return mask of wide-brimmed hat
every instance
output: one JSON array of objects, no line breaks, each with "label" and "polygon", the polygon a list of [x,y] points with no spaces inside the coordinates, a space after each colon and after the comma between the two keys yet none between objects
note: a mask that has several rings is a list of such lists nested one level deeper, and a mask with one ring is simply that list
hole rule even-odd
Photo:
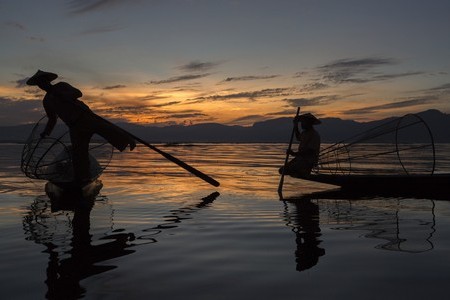
[{"label": "wide-brimmed hat", "polygon": [[313,124],[311,125],[316,125],[321,124],[321,121],[314,116],[314,115],[310,113],[306,113],[298,116],[298,120],[301,122],[302,121],[309,121]]},{"label": "wide-brimmed hat", "polygon": [[29,78],[26,82],[27,85],[37,85],[38,82],[42,80],[46,80],[49,82],[50,82],[56,79],[58,76],[57,74],[49,72],[38,70],[33,76]]}]

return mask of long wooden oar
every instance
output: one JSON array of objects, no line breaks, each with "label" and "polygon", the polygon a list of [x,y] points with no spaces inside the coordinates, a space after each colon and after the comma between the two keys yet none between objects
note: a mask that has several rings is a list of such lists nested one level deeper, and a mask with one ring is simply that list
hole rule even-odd
[{"label": "long wooden oar", "polygon": [[[127,131],[119,127],[123,131],[142,144],[155,151],[174,163],[191,173],[208,183],[216,187],[217,187],[221,184],[214,179],[200,171],[175,157],[170,154],[159,149]],[[115,126],[117,126],[109,121],[97,115],[96,116],[100,119]]]},{"label": "long wooden oar", "polygon": [[[286,155],[283,169],[282,170],[279,184],[278,189],[278,194],[281,200],[283,198],[282,193],[283,186],[284,182],[284,178],[286,170],[286,168],[289,158],[289,153],[291,149],[295,132],[295,123],[293,129],[294,130],[292,130],[288,147],[286,153]],[[300,107],[298,107],[296,113],[296,117],[299,115],[300,111]]]},{"label": "long wooden oar", "polygon": [[210,184],[216,187],[217,187],[221,184],[219,182],[207,175],[195,168],[180,160],[176,158],[170,154],[161,150],[154,146],[135,136],[134,135],[130,134],[135,140],[139,142],[160,154],[166,158],[167,159],[173,162],[179,166]]}]

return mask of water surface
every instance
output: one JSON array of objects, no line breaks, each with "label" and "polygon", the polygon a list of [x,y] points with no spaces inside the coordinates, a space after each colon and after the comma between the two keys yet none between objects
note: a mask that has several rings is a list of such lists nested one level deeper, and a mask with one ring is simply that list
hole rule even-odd
[{"label": "water surface", "polygon": [[[427,199],[367,197],[355,199],[334,199],[323,197],[304,197],[308,194],[334,187],[286,178],[284,192],[291,199],[303,196],[302,200],[280,201],[276,192],[279,179],[277,169],[284,160],[285,144],[198,144],[161,148],[222,182],[220,188],[214,188],[143,146],[129,153],[117,153],[101,178],[103,187],[91,206],[62,207],[50,200],[44,191],[45,182],[28,180],[20,172],[21,145],[0,143],[0,232],[3,240],[0,247],[2,274],[0,285],[4,299],[84,298],[89,299],[216,299],[417,299],[446,297],[450,274],[450,202]],[[439,172],[449,171],[449,145],[440,145],[438,155]]]}]

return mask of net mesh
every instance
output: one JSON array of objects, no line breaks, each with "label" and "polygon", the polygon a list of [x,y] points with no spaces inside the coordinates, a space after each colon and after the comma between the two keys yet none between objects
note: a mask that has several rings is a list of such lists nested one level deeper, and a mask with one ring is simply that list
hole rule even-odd
[{"label": "net mesh", "polygon": [[[72,164],[72,147],[68,128],[62,124],[56,127],[51,136],[47,136],[41,139],[40,133],[44,130],[47,120],[45,116],[37,122],[26,141],[23,148],[21,162],[21,170],[28,178],[46,180],[56,182],[70,182],[74,181],[74,174]],[[93,135],[89,148],[90,170],[90,175],[92,179],[99,177],[111,160],[113,152],[113,147],[98,135]]]},{"label": "net mesh", "polygon": [[314,172],[318,174],[349,175],[394,175],[398,174],[419,175],[433,174],[435,167],[435,149],[433,137],[429,127],[422,118],[414,114],[409,114],[402,117],[393,119],[347,139],[321,149],[318,164]]}]

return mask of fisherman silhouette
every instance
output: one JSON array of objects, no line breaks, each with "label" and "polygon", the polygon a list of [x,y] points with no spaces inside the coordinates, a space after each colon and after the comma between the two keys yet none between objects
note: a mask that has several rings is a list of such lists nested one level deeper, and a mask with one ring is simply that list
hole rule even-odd
[{"label": "fisherman silhouette", "polygon": [[27,80],[27,85],[36,86],[45,91],[46,93],[43,99],[43,104],[48,120],[44,131],[40,134],[42,138],[50,135],[56,124],[58,117],[68,126],[72,145],[72,161],[75,180],[78,184],[83,185],[92,181],[90,174],[89,145],[91,139],[94,134],[98,134],[105,139],[119,151],[123,151],[129,145],[132,151],[136,145],[134,138],[119,127],[104,120],[91,111],[89,107],[78,98],[82,97],[82,92],[65,82],[60,82],[53,85],[50,83],[59,76],[54,73],[38,70],[32,77]]},{"label": "fisherman silhouette", "polygon": [[297,247],[295,252],[296,262],[296,271],[303,271],[311,268],[317,264],[320,257],[325,255],[325,249],[319,247],[321,241],[319,238],[321,234],[319,218],[319,210],[318,205],[307,200],[296,203],[295,204],[297,211],[297,227],[295,232],[296,236],[296,243]]},{"label": "fisherman silhouette", "polygon": [[[109,271],[118,267],[109,262],[113,259],[134,253],[133,242],[136,238],[132,232],[112,232],[103,233],[100,239],[91,232],[91,212],[95,205],[96,197],[101,189],[101,185],[86,196],[79,196],[71,195],[74,201],[67,201],[68,195],[57,189],[46,191],[49,198],[37,197],[30,206],[28,211],[23,218],[23,225],[26,235],[26,239],[45,246],[45,251],[49,256],[45,283],[47,287],[46,299],[79,299],[85,297],[88,290],[80,284],[85,279]],[[67,219],[61,218],[64,215]]]},{"label": "fisherman silhouette", "polygon": [[[289,150],[290,155],[294,156],[294,158],[286,164],[286,166],[280,168],[278,173],[283,174],[283,170],[285,167],[284,174],[296,177],[307,177],[311,172],[313,168],[317,163],[320,149],[320,134],[314,129],[313,125],[321,124],[320,120],[310,113],[305,113],[294,118],[294,130],[296,138],[299,142],[298,151]],[[301,123],[302,132],[299,131],[298,124]]]},{"label": "fisherman silhouette", "polygon": [[296,270],[300,272],[314,267],[319,262],[319,258],[325,255],[325,249],[320,247],[322,240],[320,239],[321,235],[319,206],[311,201],[311,199],[307,198],[292,202],[292,203],[296,210],[290,213],[286,209],[285,218],[288,226],[292,228],[292,230],[295,234],[296,247],[295,252]]}]

